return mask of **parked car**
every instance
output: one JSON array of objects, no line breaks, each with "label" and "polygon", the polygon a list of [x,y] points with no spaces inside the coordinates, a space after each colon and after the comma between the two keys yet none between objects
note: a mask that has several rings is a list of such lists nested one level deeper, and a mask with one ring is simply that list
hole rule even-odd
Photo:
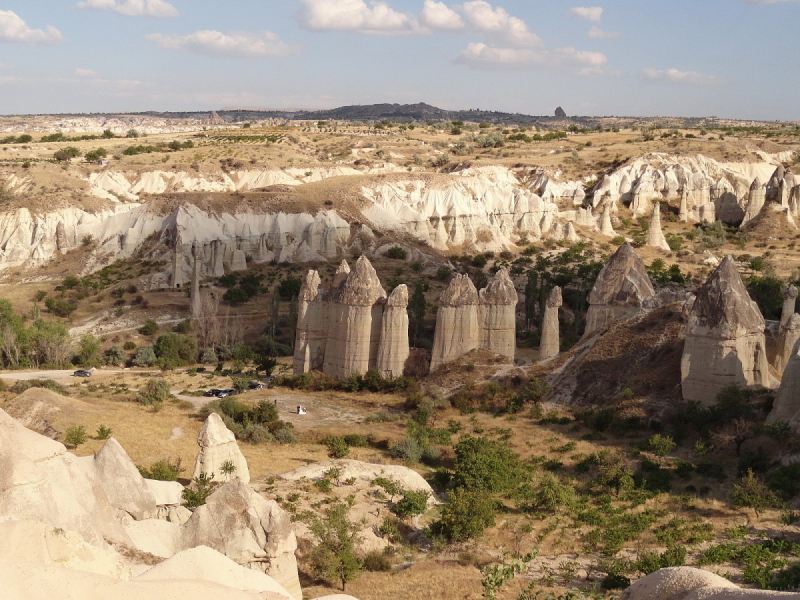
[{"label": "parked car", "polygon": [[81,369],[79,370],[74,371],[73,376],[78,377],[82,377],[87,378],[92,376],[92,375],[91,371]]},{"label": "parked car", "polygon": [[266,387],[267,387],[264,383],[257,381],[249,381],[248,385],[250,390],[257,389],[262,389]]},{"label": "parked car", "polygon": [[236,390],[231,388],[232,389],[224,389],[219,391],[217,395],[218,398],[223,398],[236,394]]},{"label": "parked car", "polygon": [[222,390],[214,388],[215,389],[210,389],[204,393],[204,396],[209,397],[216,397]]}]

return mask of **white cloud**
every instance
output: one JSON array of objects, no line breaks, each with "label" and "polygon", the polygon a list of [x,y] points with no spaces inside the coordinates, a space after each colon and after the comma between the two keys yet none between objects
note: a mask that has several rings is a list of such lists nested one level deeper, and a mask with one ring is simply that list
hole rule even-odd
[{"label": "white cloud", "polygon": [[569,10],[569,14],[573,17],[596,22],[600,21],[603,11],[603,7],[574,7]]},{"label": "white cloud", "polygon": [[800,0],[747,0],[749,4],[765,5],[769,5],[778,3],[795,2],[800,2]]},{"label": "white cloud", "polygon": [[353,31],[370,34],[394,34],[407,33],[418,28],[416,20],[409,16],[395,11],[383,2],[373,2],[368,6],[364,0],[301,0],[305,8],[301,14],[301,23],[309,29],[320,30]]},{"label": "white cloud", "polygon": [[659,70],[652,68],[644,68],[642,72],[643,77],[649,80],[680,84],[695,85],[711,85],[723,83],[724,79],[717,76],[703,74],[691,71],[680,71],[674,68],[663,70]]},{"label": "white cloud", "polygon": [[620,32],[605,31],[596,26],[592,26],[588,33],[588,36],[593,39],[608,40],[618,39],[620,36]]},{"label": "white cloud", "polygon": [[555,49],[494,47],[488,45],[484,43],[471,43],[459,55],[458,62],[481,68],[545,69],[568,70],[580,75],[599,74],[601,69],[607,62],[607,58],[603,53],[579,51],[571,47]]},{"label": "white cloud", "polygon": [[95,76],[98,74],[96,72],[90,69],[76,68],[74,73],[76,76],[83,77],[90,77]]},{"label": "white cloud", "polygon": [[121,15],[137,17],[157,17],[162,18],[179,16],[179,12],[174,6],[164,0],[85,0],[75,5],[81,9],[110,10]]},{"label": "white cloud", "polygon": [[266,32],[259,34],[244,32],[235,32],[227,34],[211,30],[201,30],[185,36],[156,34],[146,35],[147,39],[155,43],[162,48],[174,50],[188,50],[205,54],[224,56],[257,58],[261,57],[282,56],[294,53],[295,49],[281,41],[274,33]]},{"label": "white cloud", "polygon": [[434,0],[425,0],[423,10],[420,16],[420,20],[422,24],[432,29],[445,30],[459,30],[465,28],[465,23],[461,16],[456,11],[449,7],[443,2],[437,2]]},{"label": "white cloud", "polygon": [[494,8],[484,0],[472,0],[463,4],[460,8],[467,22],[473,30],[490,34],[510,44],[517,46],[535,46],[541,43],[540,38],[528,29],[527,25],[521,19],[511,16],[501,7]]},{"label": "white cloud", "polygon": [[25,43],[34,44],[52,44],[61,42],[64,39],[59,30],[52,26],[48,25],[46,30],[30,28],[22,18],[12,11],[4,11],[0,10],[0,41]]}]

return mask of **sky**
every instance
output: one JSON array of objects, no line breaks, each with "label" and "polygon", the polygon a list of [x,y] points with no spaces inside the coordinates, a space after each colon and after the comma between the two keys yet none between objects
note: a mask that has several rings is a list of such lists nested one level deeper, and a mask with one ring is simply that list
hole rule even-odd
[{"label": "sky", "polygon": [[562,106],[569,115],[717,117],[768,120],[800,120],[800,0],[596,0],[590,3],[555,0],[0,0],[0,114],[205,110],[234,106],[269,108],[328,108],[352,104],[425,102],[449,110],[474,108],[545,115]]}]

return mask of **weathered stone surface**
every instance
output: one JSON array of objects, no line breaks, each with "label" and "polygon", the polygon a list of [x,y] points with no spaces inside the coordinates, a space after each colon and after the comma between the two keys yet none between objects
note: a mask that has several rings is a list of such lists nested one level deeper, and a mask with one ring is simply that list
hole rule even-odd
[{"label": "weathered stone surface", "polygon": [[192,258],[192,267],[191,286],[190,299],[192,314],[195,319],[199,314],[201,309],[200,304],[200,270],[201,252],[193,242],[191,250]]},{"label": "weathered stone surface", "polygon": [[795,430],[800,430],[800,340],[797,340],[792,350],[791,355],[784,370],[780,387],[777,393],[773,408],[767,419],[767,422],[788,421]]},{"label": "weathered stone surface", "polygon": [[63,221],[59,221],[56,227],[56,246],[60,254],[65,254],[68,250],[68,242],[66,234],[66,230]]},{"label": "weathered stone surface", "polygon": [[780,325],[779,332],[777,338],[778,348],[774,360],[774,367],[780,377],[783,374],[787,364],[792,355],[795,344],[800,337],[800,314],[792,314],[786,323]]},{"label": "weathered stone surface", "polygon": [[751,185],[749,193],[747,205],[744,218],[740,226],[745,226],[758,216],[766,201],[766,190],[757,176]]},{"label": "weathered stone surface", "polygon": [[163,562],[153,567],[136,577],[136,581],[158,581],[184,579],[212,582],[234,589],[267,594],[267,598],[283,598],[289,600],[294,600],[291,594],[271,577],[260,571],[240,565],[216,550],[202,545],[176,553]]},{"label": "weathered stone surface", "polygon": [[781,319],[781,326],[785,325],[795,312],[797,298],[798,296],[798,290],[796,286],[790,285],[784,293],[784,300]]},{"label": "weathered stone surface", "polygon": [[539,354],[539,360],[542,361],[550,359],[558,355],[560,350],[560,340],[558,314],[559,309],[562,305],[562,289],[556,285],[551,291],[547,300],[543,319],[541,340]]},{"label": "weathered stone surface", "polygon": [[129,456],[115,438],[110,437],[94,457],[94,464],[98,479],[102,486],[112,506],[127,513],[137,520],[152,518],[155,514],[157,504],[155,497],[147,486],[144,479]]},{"label": "weathered stone surface", "polygon": [[390,295],[384,308],[379,337],[380,341],[380,346],[378,351],[376,369],[385,377],[397,377],[402,375],[405,363],[409,356],[408,317],[407,309],[409,298],[408,288],[404,283],[394,289]]},{"label": "weathered stone surface", "polygon": [[500,268],[485,289],[480,290],[479,297],[480,308],[479,312],[481,330],[480,345],[494,353],[514,359],[516,347],[516,307],[518,300],[518,295],[507,269]]},{"label": "weathered stone surface", "polygon": [[648,231],[647,246],[654,247],[670,253],[670,248],[666,240],[661,227],[660,214],[660,203],[654,203],[654,207]]},{"label": "weathered stone surface", "polygon": [[317,271],[309,270],[306,275],[301,288],[298,301],[298,315],[294,359],[294,372],[298,374],[322,368],[323,364],[328,333],[326,329],[328,311],[328,307],[323,301],[321,289],[321,280]]},{"label": "weathered stone surface", "polygon": [[231,265],[230,269],[234,272],[247,270],[246,257],[245,253],[241,249],[237,249],[233,251],[231,261]]},{"label": "weathered stone surface", "polygon": [[294,553],[297,547],[296,539],[289,516],[275,501],[266,499],[254,491],[238,477],[223,485],[207,498],[206,504],[198,508],[182,529],[179,545],[184,548],[193,548],[202,544],[214,549],[240,564],[264,572],[274,579],[298,600],[302,599],[296,561]]},{"label": "weathered stone surface", "polygon": [[589,296],[589,306],[585,336],[604,328],[615,320],[631,318],[639,312],[644,302],[653,297],[655,293],[646,271],[645,265],[631,245],[626,243],[615,252],[601,271]]},{"label": "weathered stone surface", "polygon": [[679,222],[688,222],[688,194],[686,190],[682,191],[679,212]]},{"label": "weathered stone surface", "polygon": [[185,287],[185,279],[183,269],[183,245],[180,236],[177,237],[173,250],[172,271],[170,279],[171,286],[175,289],[179,289]]},{"label": "weathered stone surface", "polygon": [[[216,413],[211,413],[207,418],[198,435],[197,442],[200,447],[193,474],[193,479],[203,474],[211,477],[213,473],[212,481],[227,481],[228,477],[241,479],[245,484],[251,480],[247,463],[239,448],[234,435],[225,425],[221,417]],[[226,461],[231,461],[235,468],[235,472],[227,477],[222,471],[222,466]]]},{"label": "weathered stone surface", "polygon": [[450,361],[480,346],[481,339],[481,329],[479,321],[478,300],[478,293],[470,278],[464,274],[457,274],[440,296],[432,352],[431,371],[435,370],[441,364]]},{"label": "weathered stone surface", "polygon": [[750,298],[736,268],[734,259],[729,254],[699,290],[688,320],[687,333],[681,365],[683,398],[709,404],[714,402],[718,392],[727,385],[734,384],[744,386],[769,385],[769,376],[764,332],[765,322],[758,307]]},{"label": "weathered stone surface", "polygon": [[611,217],[611,202],[607,202],[604,207],[601,218],[601,223],[600,230],[601,234],[610,237],[616,237],[617,233],[613,228]]}]

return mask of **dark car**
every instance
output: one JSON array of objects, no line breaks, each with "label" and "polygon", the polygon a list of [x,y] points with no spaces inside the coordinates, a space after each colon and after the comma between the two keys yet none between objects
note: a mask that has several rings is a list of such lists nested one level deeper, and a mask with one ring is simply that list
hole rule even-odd
[{"label": "dark car", "polygon": [[218,392],[217,395],[218,398],[223,398],[236,394],[236,390],[234,389],[223,389]]},{"label": "dark car", "polygon": [[82,370],[78,370],[74,371],[73,376],[78,377],[82,377],[86,378],[92,376],[92,373],[90,371],[81,369]]},{"label": "dark car", "polygon": [[262,389],[266,387],[267,387],[264,383],[257,381],[249,381],[248,384],[249,389],[253,390],[254,389]]},{"label": "dark car", "polygon": [[210,389],[204,393],[204,396],[209,397],[215,397],[223,390],[217,389]]}]

